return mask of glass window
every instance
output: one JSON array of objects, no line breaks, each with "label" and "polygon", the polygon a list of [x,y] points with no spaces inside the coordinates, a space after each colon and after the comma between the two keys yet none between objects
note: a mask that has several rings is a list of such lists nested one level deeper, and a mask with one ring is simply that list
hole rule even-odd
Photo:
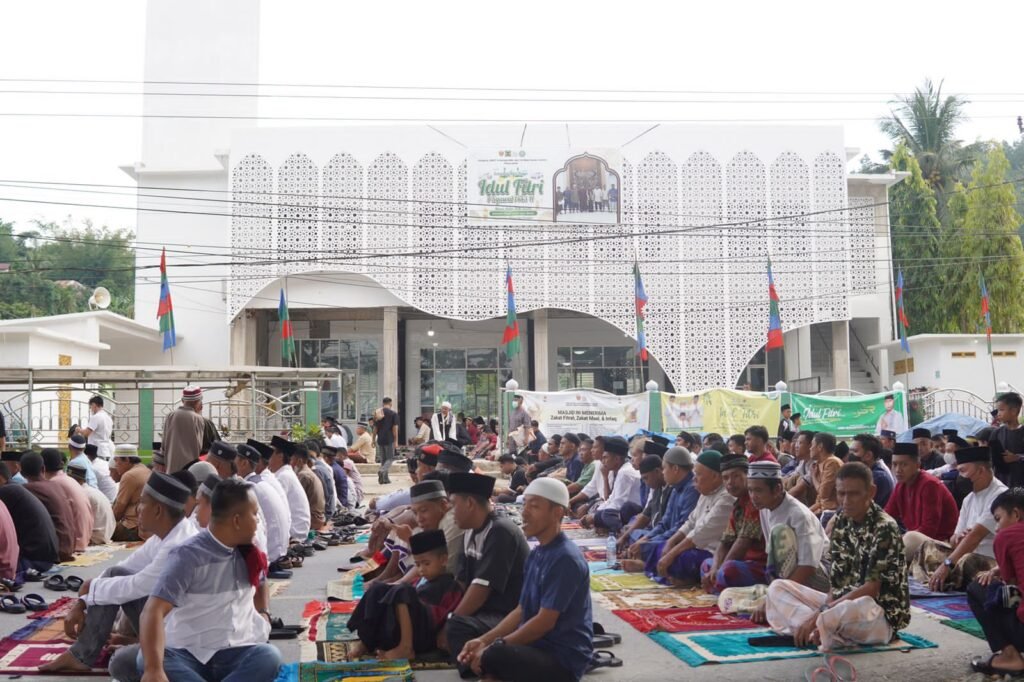
[{"label": "glass window", "polygon": [[572,362],[574,367],[599,367],[603,366],[602,351],[602,347],[573,347],[572,352]]},{"label": "glass window", "polygon": [[433,348],[425,348],[420,350],[420,369],[434,369],[434,353]]},{"label": "glass window", "polygon": [[633,351],[633,347],[604,347],[604,367],[628,367],[634,365]]},{"label": "glass window", "polygon": [[498,398],[497,381],[497,375],[492,371],[467,371],[466,376],[465,400],[461,411],[470,417],[482,416],[486,419],[497,416],[497,402]]},{"label": "glass window", "polygon": [[321,367],[330,368],[339,368],[339,352],[340,342],[332,340],[321,341],[320,356],[319,361]]},{"label": "glass window", "polygon": [[453,370],[437,371],[435,377],[435,400],[438,405],[442,402],[447,401],[451,403],[455,412],[463,410],[466,386],[466,370]]},{"label": "glass window", "polygon": [[558,378],[558,390],[567,390],[573,387],[573,371],[568,368],[559,368],[557,376]]},{"label": "glass window", "polygon": [[466,369],[466,351],[463,349],[437,349],[435,353],[436,368],[444,370],[449,369]]},{"label": "glass window", "polygon": [[309,368],[314,368],[318,367],[320,355],[320,340],[298,340],[298,358],[300,367]]},{"label": "glass window", "polygon": [[572,349],[568,347],[558,347],[556,353],[558,366],[560,367],[567,366],[565,367],[571,366],[572,353]]},{"label": "glass window", "polygon": [[337,366],[342,369],[358,369],[358,348],[354,347],[352,342],[346,341],[338,341],[338,362]]},{"label": "glass window", "polygon": [[422,404],[433,404],[434,396],[434,375],[433,371],[422,371],[420,380],[421,400],[420,398]]},{"label": "glass window", "polygon": [[497,349],[493,348],[484,348],[482,349],[467,349],[466,354],[466,358],[467,368],[472,369],[497,369],[498,356]]}]

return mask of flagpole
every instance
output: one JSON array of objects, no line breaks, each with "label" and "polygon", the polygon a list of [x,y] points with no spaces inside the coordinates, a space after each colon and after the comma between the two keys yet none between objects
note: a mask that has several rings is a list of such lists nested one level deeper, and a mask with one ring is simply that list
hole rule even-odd
[{"label": "flagpole", "polygon": [[994,356],[991,341],[991,321],[990,304],[986,285],[981,267],[979,265],[979,279],[982,291],[981,292],[984,306],[982,311],[983,319],[985,323],[987,340],[987,345],[993,382],[994,395],[998,395],[998,385],[994,362]]}]

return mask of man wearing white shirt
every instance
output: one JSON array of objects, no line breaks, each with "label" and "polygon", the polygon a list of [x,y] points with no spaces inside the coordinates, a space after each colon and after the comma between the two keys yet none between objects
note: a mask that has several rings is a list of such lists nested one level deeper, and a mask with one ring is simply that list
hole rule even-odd
[{"label": "man wearing white shirt", "polygon": [[101,396],[95,395],[88,400],[91,415],[85,429],[82,430],[82,435],[86,436],[88,444],[96,445],[100,457],[108,461],[114,454],[114,445],[112,441],[112,434],[113,426],[111,418],[104,408],[104,401]]},{"label": "man wearing white shirt", "polygon": [[594,460],[594,470],[591,478],[585,486],[569,500],[573,518],[581,518],[585,517],[590,505],[595,505],[606,498],[607,477],[602,474],[602,460]]},{"label": "man wearing white shirt", "polygon": [[[239,477],[254,485],[254,490],[265,524],[266,543],[265,547],[269,561],[274,562],[287,554],[290,532],[290,520],[286,500],[279,498],[277,493],[255,473],[256,466],[260,460],[260,452],[255,448],[247,444],[237,446],[236,466]],[[291,576],[274,569],[278,575],[269,576],[276,578],[287,578]]]},{"label": "man wearing white shirt", "polygon": [[153,473],[147,481],[138,509],[140,527],[152,534],[143,545],[119,564],[107,569],[98,577],[85,582],[79,590],[79,597],[65,619],[65,633],[77,640],[68,650],[52,661],[40,667],[41,672],[88,673],[107,642],[119,610],[123,610],[134,627],[138,630],[140,614],[164,566],[168,553],[197,532],[193,524],[184,518],[184,510],[191,491],[181,483],[166,474]]},{"label": "man wearing white shirt", "polygon": [[347,448],[347,442],[343,432],[337,424],[332,422],[325,429],[325,442],[326,444],[336,448]]},{"label": "man wearing white shirt", "polygon": [[631,518],[623,518],[623,508],[630,502],[634,503],[634,509],[641,509],[641,479],[639,473],[628,459],[629,445],[623,438],[616,436],[605,440],[604,452],[600,475],[603,479],[607,475],[608,494],[606,499],[597,504],[583,520],[582,525],[586,527],[592,526],[617,534]]},{"label": "man wearing white shirt", "polygon": [[97,446],[92,444],[86,444],[84,451],[85,455],[89,459],[97,480],[97,487],[112,504],[116,498],[118,491],[118,483],[114,481],[111,475],[108,461],[99,455],[99,451]]},{"label": "man wearing white shirt", "polygon": [[67,475],[78,483],[88,499],[93,516],[93,529],[90,538],[90,545],[100,545],[109,543],[116,527],[116,523],[111,503],[98,489],[87,484],[87,473],[82,462],[73,460],[67,464]]},{"label": "man wearing white shirt", "polygon": [[309,500],[295,472],[288,463],[296,448],[296,444],[275,435],[271,442],[273,453],[269,463],[269,469],[276,477],[284,490],[291,515],[290,539],[299,542],[305,542],[311,526],[311,513]]},{"label": "man wearing white shirt", "polygon": [[278,479],[268,467],[273,454],[273,449],[267,445],[253,439],[248,439],[245,444],[259,451],[260,459],[255,468],[255,476],[259,483],[266,484],[274,493],[283,507],[285,521],[284,526],[290,530],[292,522],[288,498],[284,488]]}]

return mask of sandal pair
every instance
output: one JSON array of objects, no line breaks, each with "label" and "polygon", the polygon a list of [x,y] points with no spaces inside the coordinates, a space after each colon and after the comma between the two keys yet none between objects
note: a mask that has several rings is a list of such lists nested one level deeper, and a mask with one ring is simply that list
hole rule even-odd
[{"label": "sandal pair", "polygon": [[823,660],[823,665],[818,666],[808,669],[805,674],[805,682],[852,682],[857,680],[857,674],[855,669],[849,661],[839,655],[826,655]]},{"label": "sandal pair", "polygon": [[623,660],[615,656],[612,652],[603,650],[598,650],[593,652],[591,660],[587,670],[589,672],[599,668],[607,667],[610,668],[618,668],[623,666]]},{"label": "sandal pair", "polygon": [[67,591],[69,590],[77,592],[85,581],[80,577],[71,575],[66,578],[58,574],[46,579],[43,584],[45,588],[55,591]]}]

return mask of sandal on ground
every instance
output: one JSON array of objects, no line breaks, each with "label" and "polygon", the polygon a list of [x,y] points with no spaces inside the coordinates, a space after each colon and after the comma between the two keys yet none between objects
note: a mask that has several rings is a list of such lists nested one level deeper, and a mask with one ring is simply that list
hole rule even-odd
[{"label": "sandal on ground", "polygon": [[[622,640],[621,634],[607,632],[601,624],[597,622],[593,622],[592,625],[593,631],[595,636],[602,636],[610,639],[613,644],[619,644]],[[595,645],[595,648],[602,648]]]},{"label": "sandal on ground", "polygon": [[45,610],[50,606],[41,595],[33,593],[24,595],[21,600],[22,603],[28,610],[36,612]]},{"label": "sandal on ground", "polygon": [[32,568],[28,568],[25,572],[24,578],[25,582],[42,582],[44,579],[42,574],[37,570]]},{"label": "sandal on ground", "polygon": [[269,579],[278,580],[285,580],[290,579],[293,575],[292,570],[279,569],[269,570],[267,576]]},{"label": "sandal on ground", "polygon": [[848,660],[838,655],[827,655],[825,658],[825,663],[828,669],[832,674],[836,682],[854,682],[857,678],[856,670]]},{"label": "sandal on ground", "polygon": [[80,589],[84,582],[84,581],[81,577],[70,575],[65,580],[65,584],[68,590],[71,590],[76,592]]},{"label": "sandal on ground", "polygon": [[13,579],[3,578],[0,581],[0,591],[13,593],[18,591],[21,589],[21,585],[16,583]]},{"label": "sandal on ground", "polygon": [[42,585],[46,588],[55,591],[67,591],[68,587],[63,576],[59,575],[55,575],[46,579]]},{"label": "sandal on ground", "polygon": [[594,651],[588,668],[588,672],[598,668],[606,667],[613,668],[623,667],[623,661],[615,656],[611,651]]},{"label": "sandal on ground", "polygon": [[805,671],[804,678],[805,682],[836,682],[836,678],[832,671],[826,667],[821,665],[815,665],[810,667]]},{"label": "sandal on ground", "polygon": [[987,658],[976,658],[972,660],[971,665],[972,671],[987,675],[1008,676],[1015,678],[1020,677],[1024,677],[1024,670],[1015,670],[1003,669],[993,665],[992,662],[997,654],[993,654]]},{"label": "sandal on ground", "polygon": [[313,549],[317,551],[324,551],[327,549],[328,545],[322,542],[317,541],[312,543]]},{"label": "sandal on ground", "polygon": [[14,614],[22,614],[26,612],[26,606],[16,597],[9,594],[0,597],[0,609],[7,613]]}]

